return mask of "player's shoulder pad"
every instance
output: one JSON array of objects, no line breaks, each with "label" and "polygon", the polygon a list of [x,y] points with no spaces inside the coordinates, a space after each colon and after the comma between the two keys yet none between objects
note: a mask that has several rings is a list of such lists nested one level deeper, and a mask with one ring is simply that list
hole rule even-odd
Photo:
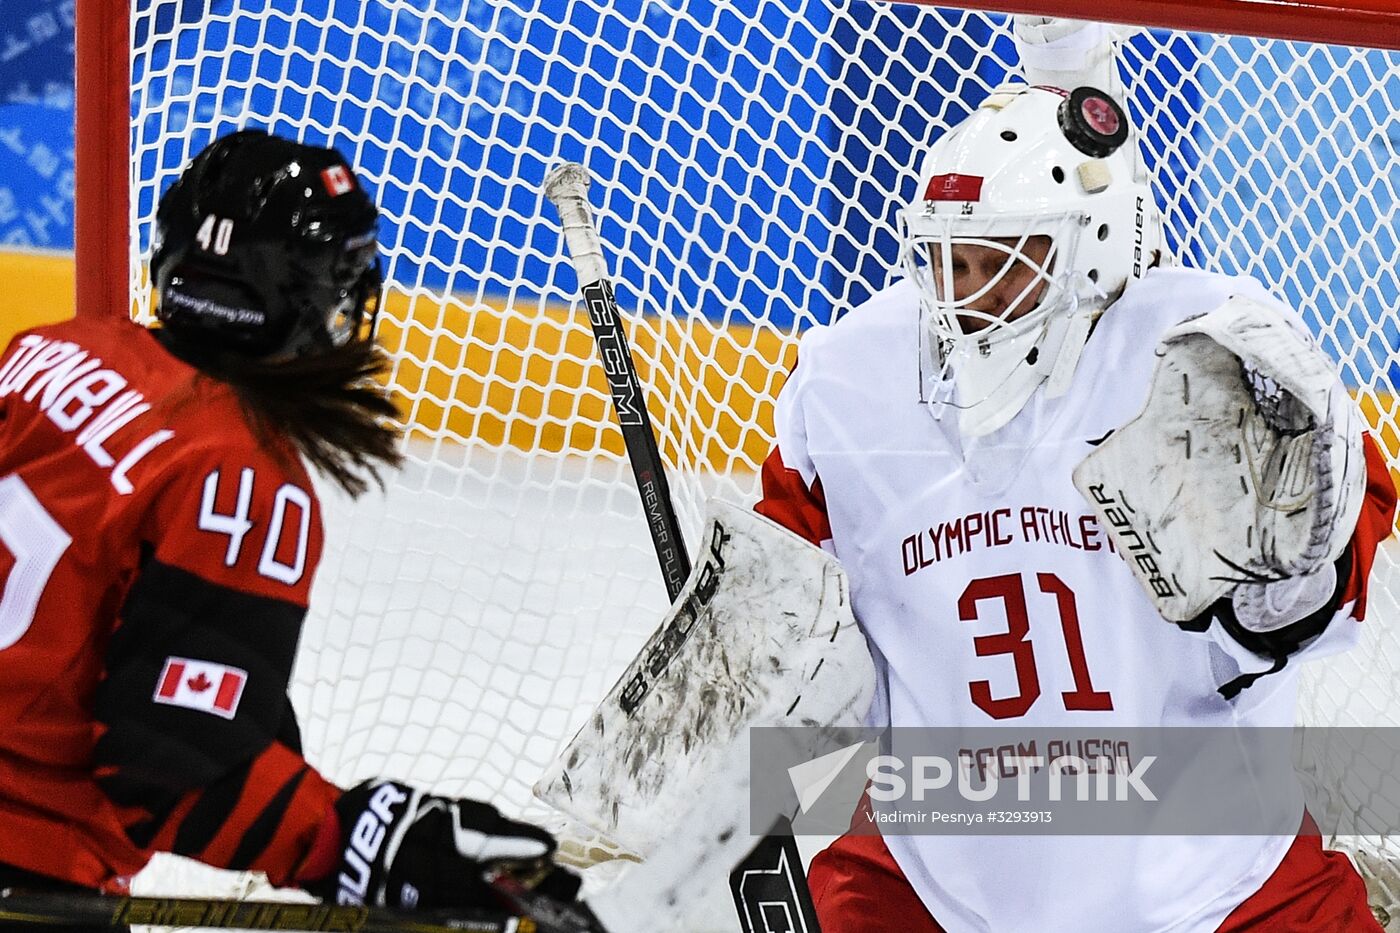
[{"label": "player's shoulder pad", "polygon": [[307,469],[290,440],[270,438],[252,426],[232,386],[213,378],[196,377],[175,390],[176,397],[163,401],[170,427],[176,435],[166,447],[165,459],[178,461],[177,472],[184,472],[187,460],[233,467],[250,466],[262,472],[281,475],[285,480],[309,485],[310,480]]},{"label": "player's shoulder pad", "polygon": [[909,278],[901,278],[872,295],[868,299],[841,316],[829,329],[833,339],[848,342],[877,339],[885,332],[919,326],[919,295],[916,285]]},{"label": "player's shoulder pad", "polygon": [[811,327],[803,334],[798,347],[796,365],[778,397],[775,413],[776,437],[786,463],[803,474],[809,483],[815,475],[806,455],[806,429],[803,412],[808,394],[829,391],[843,397],[851,384],[871,389],[875,380],[899,381],[906,378],[915,385],[920,319],[917,287],[908,279],[900,279],[845,313],[834,324]]},{"label": "player's shoulder pad", "polygon": [[273,486],[291,482],[310,492],[313,484],[307,467],[290,443],[279,449],[264,444],[240,418],[232,420],[210,406],[204,419],[187,413],[169,423],[174,435],[149,457],[150,467],[147,472],[153,497],[160,499],[179,494],[181,490],[212,471],[236,473],[248,468]]},{"label": "player's shoulder pad", "polygon": [[1113,303],[1097,323],[1092,340],[1097,349],[1125,362],[1140,359],[1147,366],[1162,335],[1182,322],[1214,311],[1233,297],[1247,298],[1274,308],[1297,321],[1297,315],[1253,277],[1233,276],[1182,267],[1164,267],[1151,270],[1144,278],[1127,289],[1119,300]]}]

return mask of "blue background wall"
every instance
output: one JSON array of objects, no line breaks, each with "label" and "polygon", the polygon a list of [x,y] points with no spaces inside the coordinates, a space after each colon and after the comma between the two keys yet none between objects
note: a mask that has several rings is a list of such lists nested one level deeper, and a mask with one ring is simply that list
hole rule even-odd
[{"label": "blue background wall", "polygon": [[70,250],[73,243],[73,0],[0,0],[0,248],[31,247]]}]

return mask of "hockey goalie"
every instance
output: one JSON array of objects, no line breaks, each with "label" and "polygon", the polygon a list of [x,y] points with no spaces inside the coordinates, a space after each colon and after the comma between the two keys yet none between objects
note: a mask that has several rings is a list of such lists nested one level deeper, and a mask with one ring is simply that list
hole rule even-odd
[{"label": "hockey goalie", "polygon": [[[903,278],[829,326],[807,331],[776,411],[777,444],[764,466],[758,512],[837,557],[849,578],[849,603],[874,657],[874,700],[866,721],[875,726],[1246,727],[1294,722],[1299,665],[1353,644],[1365,614],[1368,571],[1394,520],[1395,487],[1353,401],[1296,312],[1256,280],[1173,266],[1104,47],[1103,27],[1026,18],[1016,23],[1029,82],[1005,85],[927,149],[915,200],[901,210]],[[1360,876],[1342,854],[1325,852],[1306,812],[1290,814],[1295,833],[1250,836],[846,835],[815,858],[808,877],[825,932],[1377,930]],[[616,749],[622,790],[658,796],[672,761],[694,762],[695,730],[676,729],[669,742]],[[596,819],[645,846],[653,842],[627,811],[630,799],[589,790]],[[650,708],[646,682],[632,691],[663,731],[678,696]],[[595,718],[590,749],[602,749],[611,724]],[[556,797],[569,797],[565,779],[578,758],[554,773]],[[849,713],[861,696],[851,692],[826,713]],[[758,666],[732,685],[763,688]],[[715,684],[697,658],[695,686]]]},{"label": "hockey goalie", "polygon": [[[1295,312],[1256,280],[1173,266],[1165,251],[1157,209],[1103,54],[1103,27],[1023,18],[1016,23],[1029,83],[1004,85],[927,150],[915,201],[902,209],[904,278],[834,324],[807,332],[776,412],[778,445],[765,466],[762,512],[833,550],[850,575],[853,608],[878,660],[874,723],[897,726],[1249,726],[1293,723],[1299,664],[1352,644],[1365,613],[1367,577],[1379,542],[1391,533],[1396,491],[1355,404]],[[846,835],[815,859],[809,877],[824,931],[1377,930],[1360,876],[1343,855],[1324,851],[1304,812],[1293,813],[1297,836]]]}]

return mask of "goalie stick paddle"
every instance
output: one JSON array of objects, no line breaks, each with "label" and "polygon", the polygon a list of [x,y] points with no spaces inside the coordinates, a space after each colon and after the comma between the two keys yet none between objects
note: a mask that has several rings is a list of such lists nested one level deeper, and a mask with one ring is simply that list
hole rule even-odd
[{"label": "goalie stick paddle", "polygon": [[[669,598],[674,603],[691,570],[641,388],[609,278],[601,243],[586,196],[590,175],[582,164],[568,163],[554,169],[544,180],[544,193],[558,211],[602,361],[630,463],[638,486]],[[755,847],[730,873],[730,887],[744,933],[767,931],[763,909],[784,906],[794,933],[819,933],[815,909],[788,820],[780,817]]]}]

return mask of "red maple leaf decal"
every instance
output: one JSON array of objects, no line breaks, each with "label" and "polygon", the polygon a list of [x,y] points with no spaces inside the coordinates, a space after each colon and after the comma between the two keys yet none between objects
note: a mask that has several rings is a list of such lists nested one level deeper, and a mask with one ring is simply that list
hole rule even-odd
[{"label": "red maple leaf decal", "polygon": [[187,681],[188,688],[196,693],[203,692],[213,686],[212,681],[208,680],[202,670],[197,676]]}]

